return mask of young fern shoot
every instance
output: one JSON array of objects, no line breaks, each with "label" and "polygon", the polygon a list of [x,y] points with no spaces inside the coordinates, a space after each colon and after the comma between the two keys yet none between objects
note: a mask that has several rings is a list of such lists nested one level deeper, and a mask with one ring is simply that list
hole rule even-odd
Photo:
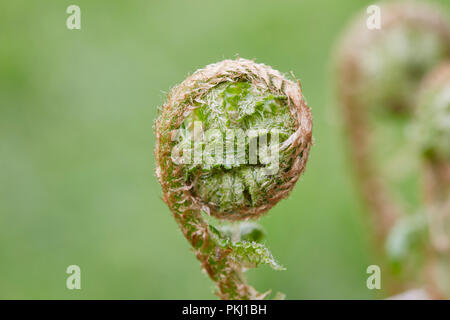
[{"label": "young fern shoot", "polygon": [[374,227],[379,256],[386,259],[385,264],[389,263],[388,276],[383,278],[392,294],[409,287],[410,283],[407,279],[417,279],[418,266],[423,258],[421,249],[418,244],[423,242],[426,225],[424,217],[419,211],[422,207],[420,184],[420,163],[415,144],[410,137],[410,130],[420,84],[427,73],[443,61],[450,57],[450,27],[448,18],[440,7],[425,2],[398,0],[379,2],[381,17],[380,29],[371,30],[366,25],[367,16],[365,12],[355,18],[339,43],[339,50],[336,58],[338,95],[344,116],[345,124],[349,136],[350,148],[362,196],[368,206]]},{"label": "young fern shoot", "polygon": [[342,107],[350,140],[350,146],[363,196],[374,216],[378,243],[383,244],[396,220],[405,210],[401,191],[404,181],[412,177],[402,176],[401,172],[395,162],[405,163],[412,160],[404,149],[409,138],[403,136],[414,112],[416,93],[423,78],[432,69],[450,56],[450,25],[442,9],[426,2],[403,1],[385,1],[380,3],[381,25],[380,30],[371,30],[366,27],[367,16],[365,12],[354,19],[339,43],[339,51],[336,59],[338,96]]},{"label": "young fern shoot", "polygon": [[155,125],[156,140],[155,155],[157,163],[156,174],[162,187],[164,199],[184,235],[191,245],[197,258],[208,275],[217,285],[217,295],[223,299],[261,299],[265,296],[246,283],[243,273],[246,269],[265,263],[276,269],[283,269],[274,259],[266,247],[256,241],[260,236],[260,229],[253,224],[243,223],[237,229],[213,226],[211,217],[221,220],[242,221],[258,218],[282,199],[288,196],[305,167],[312,142],[312,117],[301,90],[300,84],[287,79],[277,71],[268,66],[240,58],[209,65],[197,71],[170,91],[167,102],[163,105]]},{"label": "young fern shoot", "polygon": [[431,295],[438,298],[450,298],[450,61],[439,66],[428,75],[422,85],[417,101],[416,120],[416,139],[419,143],[424,162],[425,180],[426,210],[429,226],[430,245],[428,250],[430,257],[427,270],[428,289]]}]

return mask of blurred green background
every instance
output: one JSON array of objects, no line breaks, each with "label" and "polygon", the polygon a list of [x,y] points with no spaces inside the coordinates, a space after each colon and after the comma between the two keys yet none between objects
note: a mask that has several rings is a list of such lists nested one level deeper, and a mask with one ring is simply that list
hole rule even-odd
[{"label": "blurred green background", "polygon": [[[377,296],[366,288],[366,266],[376,264],[370,239],[370,228],[353,179],[332,88],[331,61],[336,40],[350,17],[373,2],[357,0],[275,1],[271,0],[247,1],[239,0],[217,1],[99,1],[78,0],[66,1],[15,1],[1,1],[0,11],[0,298],[43,299],[47,298],[76,299],[216,299],[212,292],[213,284],[201,271],[198,263],[161,198],[161,191],[155,175],[153,122],[168,90],[198,68],[223,59],[239,56],[267,64],[283,72],[293,71],[300,80],[313,113],[315,142],[305,174],[290,197],[279,204],[261,221],[267,232],[267,244],[276,258],[286,267],[288,271],[277,272],[263,266],[249,272],[250,283],[261,291],[269,289],[286,293],[288,299],[369,299]],[[66,267],[72,264],[81,266],[82,290],[66,290]],[[66,9],[72,3],[81,7],[81,30],[68,30]]]}]

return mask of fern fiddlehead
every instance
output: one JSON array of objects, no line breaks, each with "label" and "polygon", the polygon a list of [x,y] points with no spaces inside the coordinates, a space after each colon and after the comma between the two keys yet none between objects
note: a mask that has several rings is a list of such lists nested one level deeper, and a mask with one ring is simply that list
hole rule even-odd
[{"label": "fern fiddlehead", "polygon": [[235,60],[225,60],[198,70],[170,92],[155,124],[156,141],[155,154],[157,164],[156,174],[162,187],[164,199],[184,235],[191,245],[204,270],[217,285],[217,293],[221,299],[259,299],[265,297],[248,284],[243,275],[244,270],[262,263],[270,264],[274,269],[281,269],[265,246],[258,242],[259,229],[249,224],[243,224],[235,231],[214,226],[210,221],[212,216],[220,220],[241,221],[257,218],[271,208],[280,200],[288,196],[305,167],[312,142],[312,118],[303,96],[299,83],[288,80],[277,71],[263,64],[257,64],[249,60],[239,58]]},{"label": "fern fiddlehead", "polygon": [[[447,18],[439,7],[416,1],[386,1],[380,3],[381,21],[381,30],[369,30],[366,26],[367,14],[362,14],[355,18],[341,40],[337,59],[338,93],[343,110],[351,145],[351,151],[364,198],[375,217],[373,221],[376,227],[378,243],[383,244],[396,219],[405,211],[401,197],[392,195],[400,189],[389,188],[387,184],[394,185],[401,170],[395,170],[386,173],[390,161],[399,161],[395,159],[408,137],[402,137],[405,128],[410,122],[415,104],[415,97],[422,79],[433,68],[450,56],[450,27]],[[396,132],[389,136],[387,132]],[[390,174],[394,171],[398,174]]]},{"label": "fern fiddlehead", "polygon": [[338,93],[350,142],[350,151],[353,159],[362,196],[368,205],[374,227],[379,254],[385,264],[389,263],[388,284],[392,294],[409,286],[408,278],[417,273],[417,266],[423,258],[419,248],[413,256],[411,248],[422,246],[426,224],[424,217],[418,210],[422,207],[419,184],[420,176],[415,143],[411,143],[409,128],[413,118],[418,89],[425,75],[436,66],[450,56],[450,25],[442,9],[428,3],[416,1],[392,1],[380,2],[381,25],[379,30],[370,30],[366,25],[367,13],[362,14],[355,18],[341,40],[336,62],[337,72]]},{"label": "fern fiddlehead", "polygon": [[427,270],[428,284],[428,290],[436,298],[450,298],[450,292],[450,62],[446,62],[433,70],[424,80],[417,100],[416,119],[415,119],[417,131],[416,140],[418,141],[424,162],[426,211],[429,224],[429,234],[430,238],[429,253],[430,257]]}]

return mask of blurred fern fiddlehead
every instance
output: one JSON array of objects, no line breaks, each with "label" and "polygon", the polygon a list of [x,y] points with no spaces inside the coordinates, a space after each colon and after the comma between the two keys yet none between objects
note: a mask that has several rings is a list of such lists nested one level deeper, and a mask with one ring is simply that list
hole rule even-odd
[{"label": "blurred fern fiddlehead", "polygon": [[[390,178],[384,175],[380,166],[386,166],[391,155],[374,149],[393,142],[382,138],[380,145],[375,145],[377,125],[394,118],[394,126],[404,127],[405,122],[409,123],[415,103],[415,94],[424,75],[450,55],[450,28],[447,18],[441,14],[441,10],[427,4],[414,1],[393,1],[380,4],[381,16],[381,30],[369,30],[366,26],[367,15],[365,13],[354,20],[342,39],[337,63],[338,67],[338,91],[351,141],[351,149],[366,201],[376,214],[376,223],[380,240],[384,240],[400,211],[399,205],[384,182]],[[404,137],[397,145],[402,145],[408,139]],[[374,123],[373,118],[379,116],[378,123]],[[390,129],[383,126],[380,131]],[[400,129],[400,135],[404,134]]]},{"label": "blurred fern fiddlehead", "polygon": [[[182,232],[191,245],[204,270],[217,285],[217,295],[223,299],[262,299],[266,294],[259,293],[247,283],[243,275],[244,270],[265,262],[275,269],[283,269],[273,258],[267,248],[258,242],[261,235],[259,227],[244,221],[259,217],[288,195],[305,168],[312,142],[312,118],[299,84],[289,80],[268,66],[240,58],[235,60],[225,60],[198,70],[170,92],[155,124],[156,139],[155,156],[157,161],[156,174],[162,187],[164,200],[171,210]],[[244,222],[236,226],[215,226],[211,223],[214,219]],[[257,147],[259,153],[255,155],[251,151]]]},{"label": "blurred fern fiddlehead", "polygon": [[429,224],[429,235],[431,239],[429,247],[428,280],[428,289],[432,296],[439,298],[450,298],[450,61],[439,66],[428,75],[424,81],[417,99],[416,122],[416,139],[419,143],[424,161],[426,206],[426,211]]},{"label": "blurred fern fiddlehead", "polygon": [[[341,40],[337,57],[338,93],[343,111],[350,142],[350,147],[363,197],[371,212],[380,253],[384,253],[386,240],[388,245],[395,243],[388,250],[395,259],[402,259],[407,255],[403,247],[413,245],[417,239],[424,224],[420,214],[410,214],[417,211],[420,206],[419,169],[415,146],[410,141],[408,130],[412,121],[418,88],[425,75],[436,66],[450,56],[450,27],[447,18],[439,7],[417,1],[388,1],[379,3],[381,14],[381,29],[369,30],[366,25],[367,13],[361,14],[351,24]],[[402,285],[396,283],[391,290],[397,291]],[[396,269],[400,269],[400,262],[395,261]]]}]

